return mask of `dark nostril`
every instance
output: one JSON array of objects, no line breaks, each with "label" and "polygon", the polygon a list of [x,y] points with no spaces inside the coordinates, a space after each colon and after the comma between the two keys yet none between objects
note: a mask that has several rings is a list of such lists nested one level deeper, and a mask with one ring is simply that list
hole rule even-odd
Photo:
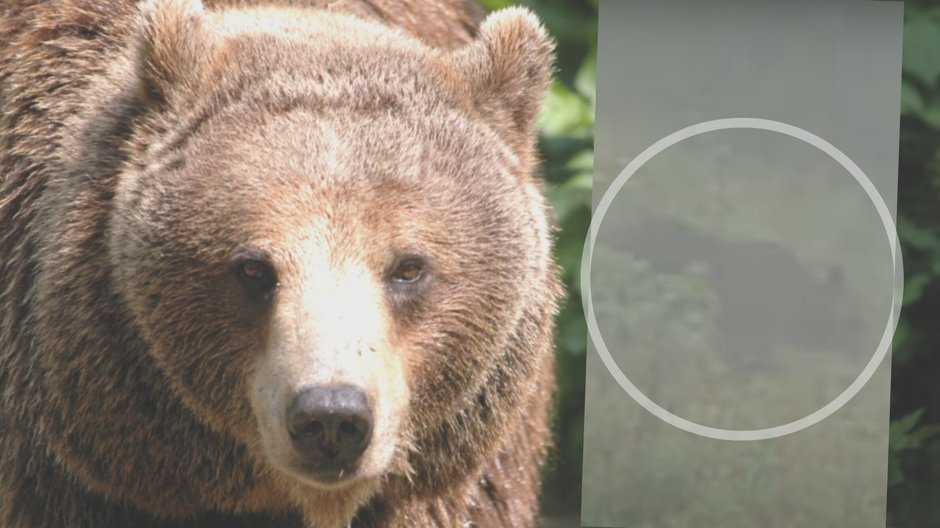
[{"label": "dark nostril", "polygon": [[366,450],[371,436],[373,418],[366,394],[359,388],[349,385],[315,386],[304,390],[296,396],[287,411],[287,427],[296,450],[306,457],[316,460],[338,462],[345,464],[356,460]]},{"label": "dark nostril", "polygon": [[362,429],[349,421],[345,421],[340,424],[339,431],[341,437],[348,437],[352,438],[362,434]]},{"label": "dark nostril", "polygon": [[322,422],[318,421],[312,421],[305,423],[299,423],[297,433],[302,436],[309,436],[324,435],[324,426]]}]

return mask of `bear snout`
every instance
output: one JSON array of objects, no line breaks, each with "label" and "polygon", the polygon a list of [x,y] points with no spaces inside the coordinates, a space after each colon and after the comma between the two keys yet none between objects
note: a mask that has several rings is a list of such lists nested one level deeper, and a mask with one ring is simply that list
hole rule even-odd
[{"label": "bear snout", "polygon": [[318,385],[305,388],[295,396],[286,412],[286,424],[293,448],[302,459],[306,468],[318,479],[332,481],[340,480],[344,473],[350,473],[370,443],[373,426],[373,413],[365,392],[357,386],[345,384],[332,386]]}]

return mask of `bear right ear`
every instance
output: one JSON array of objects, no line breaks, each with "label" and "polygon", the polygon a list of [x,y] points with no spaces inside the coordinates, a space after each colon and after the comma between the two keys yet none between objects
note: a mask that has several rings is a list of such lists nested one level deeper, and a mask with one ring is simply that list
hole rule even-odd
[{"label": "bear right ear", "polygon": [[537,17],[526,8],[512,7],[492,13],[482,23],[476,40],[465,48],[457,50],[454,60],[458,89],[463,91],[470,103],[509,144],[515,147],[524,147],[533,140],[535,122],[550,83],[553,71],[554,43]]},{"label": "bear right ear", "polygon": [[191,94],[198,91],[200,78],[200,62],[204,62],[212,52],[214,43],[210,33],[205,29],[205,13],[201,0],[149,0],[142,4],[137,29],[137,47],[134,67],[141,85],[142,97],[146,103],[161,106],[172,101],[179,94]]}]

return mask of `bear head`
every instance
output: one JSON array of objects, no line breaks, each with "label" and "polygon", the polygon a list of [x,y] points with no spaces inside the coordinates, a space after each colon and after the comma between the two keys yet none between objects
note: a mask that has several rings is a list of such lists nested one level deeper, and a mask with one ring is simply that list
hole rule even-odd
[{"label": "bear head", "polygon": [[535,386],[529,381],[549,360],[543,342],[545,312],[553,312],[557,294],[546,208],[534,171],[535,120],[551,75],[552,43],[537,19],[523,9],[508,9],[487,17],[475,41],[457,50],[434,49],[403,32],[349,16],[307,9],[254,7],[209,11],[193,0],[156,0],[143,6],[129,63],[140,108],[128,160],[122,167],[109,224],[109,251],[117,287],[153,358],[185,405],[207,426],[234,437],[299,496],[361,503],[380,489],[420,493],[470,476],[522,414]]}]

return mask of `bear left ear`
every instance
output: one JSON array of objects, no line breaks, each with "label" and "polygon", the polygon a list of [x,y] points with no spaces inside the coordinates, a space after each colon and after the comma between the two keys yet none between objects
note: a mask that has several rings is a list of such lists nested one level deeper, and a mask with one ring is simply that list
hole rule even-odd
[{"label": "bear left ear", "polygon": [[554,43],[537,17],[526,8],[510,7],[496,12],[488,16],[481,25],[477,39],[471,44],[455,52],[455,60],[459,73],[457,78],[471,103],[513,147],[522,147],[531,141],[534,125],[552,77],[554,57]]},{"label": "bear left ear", "polygon": [[177,94],[190,94],[198,90],[202,63],[207,62],[212,53],[214,42],[205,26],[205,13],[201,0],[148,0],[141,5],[137,28],[136,71],[142,86],[144,99],[148,102],[161,105],[171,101]]}]

